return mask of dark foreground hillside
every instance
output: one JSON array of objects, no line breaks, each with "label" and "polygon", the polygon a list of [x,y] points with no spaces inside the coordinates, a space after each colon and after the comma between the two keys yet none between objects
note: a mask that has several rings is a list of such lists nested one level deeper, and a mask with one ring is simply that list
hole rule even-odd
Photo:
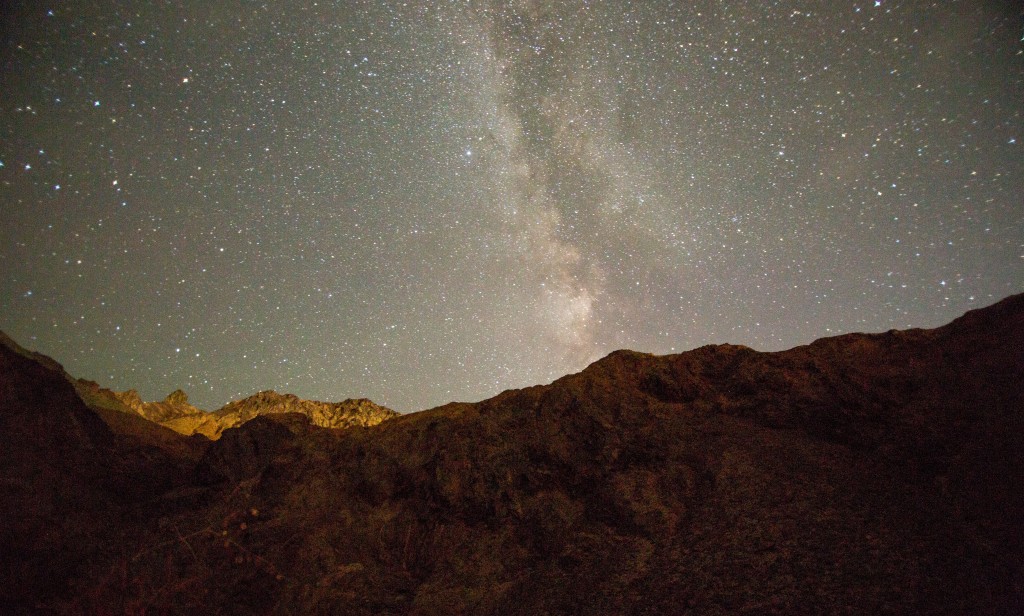
[{"label": "dark foreground hillside", "polygon": [[504,393],[482,403],[450,405],[385,421],[377,426],[325,430],[298,414],[261,415],[211,441],[98,414],[85,405],[53,363],[2,346],[0,353],[0,600],[9,612],[193,614],[1024,614],[1024,296],[1015,296],[934,330],[845,335],[779,353],[759,353],[740,346],[713,346],[663,358],[623,350],[553,384]]}]

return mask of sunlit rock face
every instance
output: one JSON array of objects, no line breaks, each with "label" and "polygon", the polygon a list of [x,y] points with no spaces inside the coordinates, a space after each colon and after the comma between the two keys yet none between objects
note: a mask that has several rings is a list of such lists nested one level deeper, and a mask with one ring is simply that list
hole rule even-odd
[{"label": "sunlit rock face", "polygon": [[260,392],[244,399],[231,402],[215,412],[205,412],[189,404],[187,396],[183,391],[177,390],[160,402],[142,402],[135,390],[113,394],[137,414],[186,436],[197,434],[216,440],[225,429],[237,427],[259,416],[270,414],[297,413],[308,417],[312,425],[328,428],[342,428],[354,426],[371,426],[399,415],[394,411],[366,399],[351,399],[334,403],[305,400],[291,394],[280,394],[270,390]]},{"label": "sunlit rock face", "polygon": [[[141,431],[83,405],[65,377],[38,359],[3,349],[0,396],[4,512],[15,522],[0,537],[3,570],[43,581],[3,588],[6,605],[64,613],[97,613],[154,607],[172,612],[498,614],[793,614],[1009,614],[1019,612],[1024,543],[1024,296],[1015,296],[938,329],[843,335],[773,354],[725,344],[665,357],[621,350],[549,385],[509,391],[479,403],[455,403],[418,413],[324,428],[316,417],[341,417],[342,408],[265,391],[210,415],[239,419],[238,427],[221,427],[219,440]],[[186,456],[160,444],[166,434],[189,447]],[[383,416],[367,402],[355,401],[355,410],[369,417]],[[27,493],[56,495],[34,506]]]}]

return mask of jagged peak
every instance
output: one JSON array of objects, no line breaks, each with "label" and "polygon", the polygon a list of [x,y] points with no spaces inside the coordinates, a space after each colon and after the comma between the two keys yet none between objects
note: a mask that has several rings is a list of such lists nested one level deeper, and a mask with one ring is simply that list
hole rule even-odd
[{"label": "jagged peak", "polygon": [[163,402],[170,404],[181,405],[189,404],[188,396],[182,389],[176,389],[176,390],[167,395]]},{"label": "jagged peak", "polygon": [[115,392],[116,396],[131,407],[141,406],[144,402],[136,389],[129,389],[123,392]]}]

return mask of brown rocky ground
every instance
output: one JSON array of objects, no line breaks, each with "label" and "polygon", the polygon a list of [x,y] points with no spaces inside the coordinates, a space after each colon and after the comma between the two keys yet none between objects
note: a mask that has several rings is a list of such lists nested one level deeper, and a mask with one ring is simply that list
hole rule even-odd
[{"label": "brown rocky ground", "polygon": [[1015,296],[934,330],[845,335],[774,354],[725,344],[661,358],[622,350],[550,385],[508,392],[477,404],[453,404],[364,427],[320,429],[299,413],[262,414],[210,442],[171,435],[180,453],[152,432],[133,438],[131,426],[105,424],[47,362],[0,347],[0,501],[5,521],[0,538],[0,599],[12,612],[105,613],[549,614],[1024,614],[1024,313],[1024,296]]}]

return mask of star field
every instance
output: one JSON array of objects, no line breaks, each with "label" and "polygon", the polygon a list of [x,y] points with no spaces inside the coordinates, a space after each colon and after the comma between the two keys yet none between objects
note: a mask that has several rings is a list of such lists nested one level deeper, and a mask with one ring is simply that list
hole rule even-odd
[{"label": "star field", "polygon": [[204,409],[268,388],[323,401],[365,396],[403,412],[553,380],[621,347],[663,354],[723,341],[774,351],[844,332],[930,327],[1024,289],[1024,20],[1016,3],[995,1],[713,2],[212,2],[14,2],[4,17],[0,63],[0,327],[25,346],[55,357],[73,374],[156,399],[181,386]]}]

